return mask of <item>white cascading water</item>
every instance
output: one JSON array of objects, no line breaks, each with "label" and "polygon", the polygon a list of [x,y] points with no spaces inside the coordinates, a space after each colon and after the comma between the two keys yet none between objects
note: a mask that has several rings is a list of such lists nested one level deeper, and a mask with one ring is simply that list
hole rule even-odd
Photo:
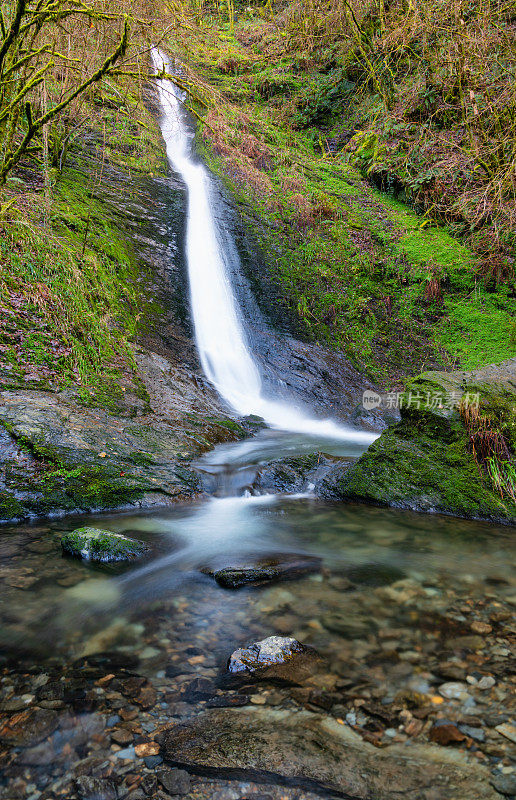
[{"label": "white cascading water", "polygon": [[[192,140],[182,107],[181,93],[170,79],[158,77],[156,81],[162,113],[160,124],[170,165],[186,184],[188,197],[186,241],[186,257],[189,279],[191,308],[197,347],[204,373],[220,394],[241,415],[256,415],[263,418],[270,426],[283,430],[318,436],[348,440],[365,445],[371,443],[378,435],[345,427],[330,420],[319,420],[308,417],[291,405],[265,398],[260,374],[247,343],[235,297],[233,293],[210,202],[210,176],[204,165],[193,158]],[[153,48],[151,55],[155,73],[173,74],[168,56],[157,48]]]}]

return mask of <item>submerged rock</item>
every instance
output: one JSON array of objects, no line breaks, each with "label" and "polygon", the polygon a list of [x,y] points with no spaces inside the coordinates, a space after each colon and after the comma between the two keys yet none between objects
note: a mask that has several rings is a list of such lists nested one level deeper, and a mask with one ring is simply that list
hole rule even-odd
[{"label": "submerged rock", "polygon": [[51,735],[57,729],[59,722],[58,714],[52,710],[40,708],[32,708],[9,717],[0,724],[0,743],[19,747],[30,747],[37,744]]},{"label": "submerged rock", "polygon": [[401,795],[408,800],[443,800],[447,798],[467,797],[471,800],[495,800],[497,795],[490,785],[489,770],[455,751],[450,758],[449,751],[431,745],[414,745],[406,752],[401,745],[391,745],[385,752],[364,741],[347,726],[323,715],[302,711],[294,714],[286,710],[273,710],[260,707],[241,710],[211,710],[184,724],[176,726],[159,737],[163,758],[168,764],[213,777],[231,777],[243,780],[258,780],[278,784],[296,785],[302,788],[360,800],[373,797],[377,800],[388,800]]},{"label": "submerged rock", "polygon": [[303,575],[319,571],[322,561],[317,556],[288,554],[278,554],[267,558],[263,558],[254,564],[229,566],[219,569],[203,568],[202,572],[211,575],[221,587],[231,589],[237,589],[245,585],[256,586],[279,580],[291,580]]},{"label": "submerged rock", "polygon": [[291,637],[272,636],[263,640],[253,643],[246,647],[235,650],[228,661],[227,668],[228,677],[234,680],[248,681],[275,680],[291,683],[298,683],[310,676],[314,670],[316,663],[320,658],[315,649],[303,644]]},{"label": "submerged rock", "polygon": [[88,776],[80,776],[74,780],[76,792],[80,800],[116,800],[117,792],[114,783],[107,779]]},{"label": "submerged rock", "polygon": [[61,540],[62,549],[65,554],[80,558],[97,562],[109,562],[133,560],[143,555],[150,548],[144,543],[113,532],[89,527],[84,527],[65,534]]},{"label": "submerged rock", "polygon": [[460,402],[475,406],[480,417],[488,420],[489,435],[504,440],[509,452],[516,453],[516,438],[514,434],[514,410],[516,398],[516,358],[497,365],[490,365],[474,372],[426,372],[411,382],[403,397],[402,418],[399,423],[387,429],[350,468],[333,467],[322,483],[318,493],[323,497],[368,502],[416,511],[437,512],[478,519],[485,519],[515,523],[516,519],[516,504],[506,497],[502,499],[471,453],[471,431],[466,426],[460,412]]}]

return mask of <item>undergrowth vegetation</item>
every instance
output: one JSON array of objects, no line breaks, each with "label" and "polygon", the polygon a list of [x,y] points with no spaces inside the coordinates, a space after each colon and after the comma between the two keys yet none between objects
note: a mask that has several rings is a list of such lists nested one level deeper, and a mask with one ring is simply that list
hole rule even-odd
[{"label": "undergrowth vegetation", "polygon": [[17,0],[3,4],[0,23],[0,182],[4,183],[0,200],[0,384],[6,388],[60,388],[76,385],[84,403],[98,402],[115,409],[127,387],[138,395],[144,392],[136,371],[132,346],[145,305],[138,286],[136,261],[119,222],[101,198],[106,172],[115,165],[128,183],[122,190],[129,198],[131,175],[159,170],[160,142],[156,122],[143,101],[150,43],[159,40],[171,17],[156,10],[152,3],[118,3],[116,9],[102,0],[85,3],[74,0]]},{"label": "undergrowth vegetation", "polygon": [[481,471],[487,476],[493,488],[502,498],[516,502],[516,415],[512,396],[502,392],[489,392],[481,385],[480,392],[482,399],[481,405],[461,405],[460,413],[468,435],[468,447]]}]

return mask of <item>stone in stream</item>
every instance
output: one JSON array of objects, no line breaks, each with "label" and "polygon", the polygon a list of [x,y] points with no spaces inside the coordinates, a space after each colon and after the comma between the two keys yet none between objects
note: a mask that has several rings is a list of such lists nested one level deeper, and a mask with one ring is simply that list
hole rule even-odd
[{"label": "stone in stream", "polygon": [[317,572],[321,569],[322,560],[316,556],[292,554],[278,554],[257,560],[255,564],[238,564],[216,569],[205,567],[200,571],[213,577],[221,587],[231,589],[237,589],[244,586],[257,586],[267,583],[280,580],[291,580],[306,574]]},{"label": "stone in stream", "polygon": [[51,735],[59,725],[59,716],[55,711],[41,708],[33,708],[13,715],[0,723],[0,743],[16,747],[32,747]]},{"label": "stone in stream", "polygon": [[383,751],[364,741],[347,726],[330,717],[304,711],[293,714],[289,711],[259,707],[234,710],[210,710],[189,721],[163,733],[158,737],[164,761],[170,765],[183,768],[194,774],[284,785],[292,785],[355,800],[390,800],[394,797],[402,797],[408,800],[448,800],[466,797],[470,800],[495,800],[499,797],[491,786],[489,770],[466,754],[430,745],[414,744],[409,748],[402,744],[394,744]]},{"label": "stone in stream", "polygon": [[74,780],[77,796],[82,800],[116,800],[117,796],[117,791],[113,782],[107,779],[88,776],[80,776]]},{"label": "stone in stream", "polygon": [[491,781],[494,788],[501,794],[511,798],[516,796],[516,774],[512,773],[513,774],[500,774],[493,777]]},{"label": "stone in stream", "polygon": [[143,555],[150,548],[144,543],[110,531],[97,529],[92,527],[82,527],[63,535],[61,542],[62,549],[65,554],[86,560],[98,562],[112,562],[133,560]]},{"label": "stone in stream", "polygon": [[164,789],[171,795],[184,795],[188,793],[191,787],[189,774],[185,771],[180,769],[160,769],[157,773],[157,779]]},{"label": "stone in stream", "polygon": [[306,679],[313,673],[315,666],[320,659],[316,650],[290,637],[272,636],[265,639],[235,650],[228,660],[226,678],[230,682],[242,682],[270,680],[291,683],[299,683]]}]

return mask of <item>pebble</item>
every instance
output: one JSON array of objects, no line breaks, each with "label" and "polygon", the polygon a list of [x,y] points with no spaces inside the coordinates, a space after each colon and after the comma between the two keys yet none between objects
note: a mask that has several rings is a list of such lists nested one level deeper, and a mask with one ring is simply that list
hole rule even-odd
[{"label": "pebble", "polygon": [[162,769],[157,772],[157,779],[164,789],[171,795],[185,795],[190,791],[191,785],[190,775],[185,770],[179,769]]},{"label": "pebble", "polygon": [[251,703],[257,705],[262,705],[266,704],[266,699],[264,695],[258,694],[254,694],[249,697]]},{"label": "pebble", "polygon": [[127,730],[122,728],[112,732],[111,737],[113,741],[117,744],[122,745],[126,745],[130,744],[133,740],[133,735]]},{"label": "pebble", "polygon": [[154,756],[159,754],[160,749],[158,744],[154,742],[147,742],[136,745],[134,749],[137,757],[141,757]]},{"label": "pebble", "polygon": [[467,691],[468,688],[467,684],[459,682],[449,682],[441,685],[438,689],[439,693],[444,697],[448,699],[465,700],[469,699],[470,695]]},{"label": "pebble", "polygon": [[435,722],[429,733],[429,738],[431,741],[444,746],[465,741],[466,735],[452,722],[445,719],[440,719]]},{"label": "pebble", "polygon": [[144,758],[145,766],[149,769],[153,769],[163,763],[163,758],[158,755],[151,755],[153,756],[148,756]]},{"label": "pebble", "polygon": [[130,759],[134,760],[136,757],[135,751],[135,747],[130,747],[120,750],[114,754],[116,758],[123,759]]},{"label": "pebble", "polygon": [[467,736],[473,739],[478,742],[485,742],[485,734],[483,728],[474,727],[467,725],[461,724],[458,729]]},{"label": "pebble", "polygon": [[478,688],[482,690],[486,690],[491,688],[496,685],[496,680],[491,676],[483,676],[478,682]]},{"label": "pebble", "polygon": [[492,654],[497,656],[506,657],[510,656],[510,650],[505,647],[501,646],[496,646],[492,648],[491,652]]},{"label": "pebble", "polygon": [[474,621],[471,625],[471,630],[475,633],[482,635],[486,635],[492,632],[493,628],[490,624],[480,621]]},{"label": "pebble", "polygon": [[[139,656],[142,660],[153,658],[160,655],[162,653],[159,649],[149,646],[142,650]],[[163,675],[164,677],[164,672]]]},{"label": "pebble", "polygon": [[508,723],[504,723],[496,726],[495,729],[496,731],[503,736],[516,744],[516,726]]},{"label": "pebble", "polygon": [[14,697],[4,701],[0,702],[0,711],[9,713],[19,711],[25,708],[33,702],[36,696],[30,694],[26,694],[18,697]]}]

